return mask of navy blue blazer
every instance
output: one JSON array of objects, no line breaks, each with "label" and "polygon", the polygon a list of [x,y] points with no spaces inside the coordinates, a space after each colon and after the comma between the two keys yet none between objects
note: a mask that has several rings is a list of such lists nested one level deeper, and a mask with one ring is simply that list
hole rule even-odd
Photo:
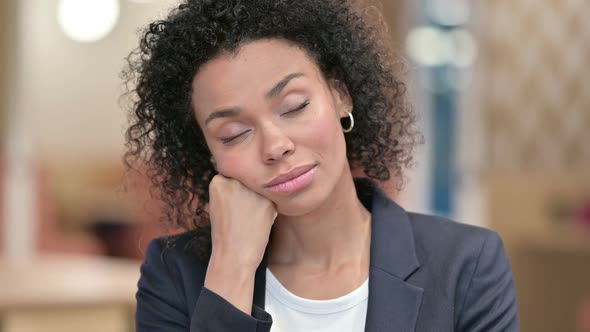
[{"label": "navy blue blazer", "polygon": [[[359,199],[372,213],[372,234],[370,254],[369,293],[365,332],[446,331],[518,331],[517,304],[511,269],[500,238],[491,231],[430,216],[405,212],[369,179],[354,179]],[[154,240],[149,245],[141,271],[137,295],[136,327],[138,332],[166,331],[170,332],[191,331],[238,332],[271,331],[272,317],[264,309],[266,258],[262,261],[256,273],[252,315],[244,313],[215,293],[203,287],[207,266],[186,249],[190,236],[183,233],[171,247],[164,238]]]}]

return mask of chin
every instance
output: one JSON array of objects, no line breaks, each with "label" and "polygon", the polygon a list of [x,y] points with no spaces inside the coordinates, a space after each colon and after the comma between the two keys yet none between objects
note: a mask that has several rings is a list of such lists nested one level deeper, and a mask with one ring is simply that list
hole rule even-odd
[{"label": "chin", "polygon": [[328,196],[316,188],[315,192],[300,193],[303,194],[292,197],[285,197],[279,200],[273,200],[277,208],[278,213],[285,216],[294,217],[305,215],[310,213],[320,207],[324,203]]},{"label": "chin", "polygon": [[309,213],[315,209],[308,207],[310,206],[301,206],[293,205],[285,206],[285,204],[284,203],[282,207],[277,205],[277,210],[278,214],[289,217],[296,217],[308,214]]}]

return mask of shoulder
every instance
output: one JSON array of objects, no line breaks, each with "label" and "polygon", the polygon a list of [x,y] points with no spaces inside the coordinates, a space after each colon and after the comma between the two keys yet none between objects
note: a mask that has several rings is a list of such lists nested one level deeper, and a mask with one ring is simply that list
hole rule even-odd
[{"label": "shoulder", "polygon": [[149,244],[146,253],[146,258],[155,254],[160,255],[160,260],[169,264],[173,264],[181,262],[190,261],[198,265],[207,264],[200,261],[194,251],[195,240],[196,240],[194,233],[190,232],[184,232],[178,234],[159,237],[152,240]]},{"label": "shoulder", "polygon": [[154,298],[167,299],[166,303],[175,303],[178,308],[189,308],[188,313],[193,308],[203,285],[206,272],[207,263],[198,259],[191,248],[195,238],[191,232],[157,238],[151,241],[145,254],[145,258],[141,268],[141,275],[138,285],[137,299],[139,303],[148,303]]},{"label": "shoulder", "polygon": [[208,263],[200,260],[194,252],[193,248],[195,239],[194,234],[190,232],[186,232],[180,234],[160,237],[152,240],[148,246],[142,268],[142,272],[147,269],[152,269],[152,272],[167,273],[174,282],[178,282],[188,277],[193,278],[204,278],[204,274]]},{"label": "shoulder", "polygon": [[477,253],[487,241],[500,242],[502,241],[496,232],[482,227],[465,224],[441,217],[416,213],[408,213],[409,220],[414,233],[415,241],[423,248],[429,248],[441,253],[457,251]]},{"label": "shoulder", "polygon": [[438,271],[445,271],[450,278],[461,279],[473,274],[477,267],[481,268],[487,266],[505,271],[510,269],[503,242],[499,235],[493,231],[482,227],[464,224],[440,217],[413,213],[408,213],[413,231],[417,256],[422,265]]},{"label": "shoulder", "polygon": [[502,240],[496,232],[481,227],[464,224],[439,217],[412,213],[408,213],[410,222],[413,232],[416,254],[420,263],[422,272],[432,278],[437,278],[439,282],[443,280],[451,284],[456,284],[459,288],[467,287],[478,270],[487,269],[487,273],[495,270],[504,273],[511,271],[509,265]]},{"label": "shoulder", "polygon": [[441,299],[447,299],[449,308],[453,308],[455,330],[464,331],[517,331],[518,327],[516,296],[510,264],[501,239],[496,232],[480,227],[463,224],[443,218],[413,213],[408,214],[413,231],[417,255],[421,265],[420,269],[412,278],[412,282],[424,288],[427,295],[424,306],[433,314],[440,306]]}]

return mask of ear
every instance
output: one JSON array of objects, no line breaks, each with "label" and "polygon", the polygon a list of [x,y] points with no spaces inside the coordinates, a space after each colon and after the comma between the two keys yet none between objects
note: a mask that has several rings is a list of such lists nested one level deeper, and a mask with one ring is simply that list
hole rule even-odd
[{"label": "ear", "polygon": [[352,111],[353,107],[353,103],[347,87],[344,81],[337,76],[328,79],[328,83],[334,101],[335,109],[338,114],[339,118],[344,118],[348,117],[348,113]]}]

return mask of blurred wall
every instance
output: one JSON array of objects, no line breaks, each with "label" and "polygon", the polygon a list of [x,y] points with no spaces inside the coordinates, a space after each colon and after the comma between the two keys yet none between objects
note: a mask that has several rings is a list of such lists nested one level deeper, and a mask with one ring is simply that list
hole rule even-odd
[{"label": "blurred wall", "polygon": [[7,123],[7,118],[8,104],[7,100],[9,95],[9,82],[8,77],[13,76],[10,72],[11,68],[10,64],[14,61],[13,50],[14,52],[15,32],[15,24],[14,20],[16,11],[16,2],[13,0],[5,0],[0,3],[0,142],[4,142]]},{"label": "blurred wall", "polygon": [[476,29],[481,48],[478,81],[480,89],[479,105],[483,111],[485,136],[483,174],[488,200],[490,226],[501,233],[511,258],[517,290],[523,331],[576,331],[576,316],[580,315],[582,303],[590,298],[590,228],[579,214],[584,204],[590,204],[590,93],[587,85],[590,69],[590,2],[582,0],[552,1],[502,0],[498,1],[479,1],[475,3],[478,16]]},{"label": "blurred wall", "polygon": [[386,22],[390,30],[394,47],[398,49],[401,54],[404,43],[405,36],[410,26],[409,15],[407,15],[408,9],[408,5],[405,1],[399,0],[390,1],[382,0],[379,2],[382,4],[383,14],[386,20]]},{"label": "blurred wall", "polygon": [[[163,14],[174,1],[121,1],[120,17],[113,31],[102,40],[92,43],[78,43],[67,38],[57,23],[57,0],[2,0],[2,15],[8,17],[0,23],[8,25],[6,29],[0,29],[2,44],[0,68],[5,69],[0,77],[4,95],[0,107],[5,109],[3,115],[6,140],[2,142],[4,163],[2,175],[4,196],[2,214],[3,234],[0,244],[10,256],[30,255],[39,248],[39,244],[48,233],[62,234],[64,229],[94,214],[96,209],[104,209],[107,213],[117,209],[115,192],[122,172],[121,158],[125,116],[117,100],[123,91],[119,74],[125,63],[124,59],[137,44],[139,28]],[[58,237],[55,243],[68,243],[65,238]],[[78,224],[78,228],[88,228],[89,224]]]},{"label": "blurred wall", "polygon": [[67,165],[76,164],[90,164],[107,160],[118,160],[122,150],[125,115],[118,105],[118,96],[123,92],[119,73],[124,64],[124,58],[137,44],[137,30],[149,20],[157,17],[173,1],[155,1],[148,3],[121,1],[120,18],[115,28],[105,39],[92,43],[79,43],[71,40],[60,30],[57,20],[57,0],[18,0],[18,40],[20,44],[16,65],[17,85],[17,106],[12,112],[22,113],[27,134],[32,137],[36,154],[43,163]]},{"label": "blurred wall", "polygon": [[[417,72],[405,52],[406,37],[414,22],[415,3],[401,0],[380,0],[379,8],[384,16],[390,32],[392,45],[399,62],[399,68],[403,76],[407,89],[406,95],[418,117],[418,127],[426,138],[426,143],[418,147],[414,155],[415,164],[410,168],[405,170],[405,181],[402,190],[395,195],[396,201],[406,209],[413,211],[425,213],[431,213],[430,199],[431,181],[430,176],[432,145],[429,139],[430,120],[429,111],[429,101],[420,84],[420,80],[416,78]],[[393,188],[389,192],[396,192]]]},{"label": "blurred wall", "polygon": [[[19,78],[15,66],[17,59],[17,49],[19,44],[17,36],[18,26],[17,12],[19,3],[15,0],[5,0],[0,5],[0,255],[6,248],[6,252],[13,253],[17,251],[24,255],[30,253],[29,238],[31,231],[29,222],[32,208],[29,202],[30,194],[28,186],[14,176],[14,170],[20,170],[23,177],[27,179],[25,166],[15,164],[13,156],[20,155],[18,147],[10,143],[8,137],[14,133],[16,126],[12,121],[14,113],[15,96],[17,88],[15,82]],[[20,223],[8,221],[17,219]],[[15,238],[19,240],[10,240]]]}]

